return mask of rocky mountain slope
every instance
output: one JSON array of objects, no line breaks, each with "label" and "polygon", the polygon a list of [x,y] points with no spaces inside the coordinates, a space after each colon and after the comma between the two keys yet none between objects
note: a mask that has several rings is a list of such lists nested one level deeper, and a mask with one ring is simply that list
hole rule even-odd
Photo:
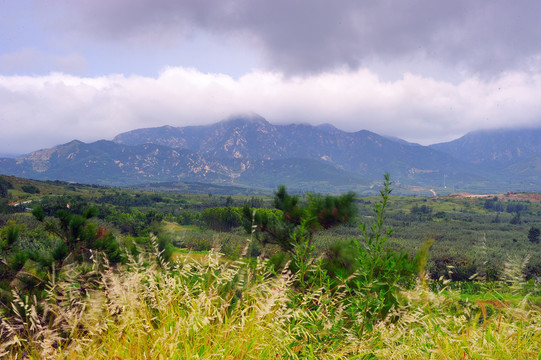
[{"label": "rocky mountain slope", "polygon": [[541,130],[521,132],[517,131],[485,132],[469,134],[452,142],[427,147],[381,136],[368,131],[344,132],[330,125],[313,126],[302,124],[274,125],[256,115],[235,117],[212,125],[181,127],[168,126],[135,130],[120,134],[111,141],[103,140],[88,144],[76,140],[50,149],[41,150],[15,159],[0,159],[0,173],[36,179],[52,179],[109,185],[124,185],[155,182],[190,181],[271,189],[280,184],[311,191],[336,191],[368,189],[381,180],[383,173],[388,172],[401,189],[451,187],[455,190],[482,192],[512,190],[533,190],[541,188],[541,151],[540,146]]},{"label": "rocky mountain slope", "polygon": [[339,130],[331,125],[314,126],[302,124],[274,125],[259,116],[237,117],[211,125],[176,128],[168,126],[156,128],[140,129],[118,135],[112,140],[118,143],[129,145],[137,145],[149,143],[185,149],[207,156],[223,159],[258,159],[273,160],[299,158],[325,161],[336,168],[363,175],[369,179],[380,179],[384,172],[391,172],[394,178],[406,183],[430,182],[441,181],[443,174],[451,178],[471,180],[479,177],[474,174],[474,167],[458,161],[452,157],[427,147],[389,139],[368,131],[362,131],[351,133]]}]

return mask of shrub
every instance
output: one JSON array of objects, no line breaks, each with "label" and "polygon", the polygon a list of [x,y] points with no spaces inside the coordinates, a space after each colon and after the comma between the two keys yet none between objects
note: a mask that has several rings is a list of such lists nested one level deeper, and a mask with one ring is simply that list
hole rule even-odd
[{"label": "shrub", "polygon": [[370,331],[376,320],[385,318],[391,309],[398,304],[398,292],[401,286],[413,284],[419,270],[419,264],[423,264],[426,260],[426,252],[418,254],[413,261],[406,252],[398,252],[385,247],[386,243],[392,232],[391,227],[385,228],[386,209],[388,204],[389,196],[392,192],[389,174],[385,174],[383,188],[380,192],[380,202],[374,205],[374,221],[368,229],[365,224],[361,224],[361,229],[363,236],[362,240],[358,241],[358,253],[357,257],[358,265],[357,275],[350,283],[350,288],[356,295],[349,310],[352,317],[357,312],[363,313],[365,318],[362,326],[358,331],[362,332],[366,330]]},{"label": "shrub", "polygon": [[180,247],[184,247],[190,250],[195,251],[208,251],[212,249],[214,241],[212,240],[213,234],[207,231],[199,232],[187,231],[182,234],[182,238],[176,241],[176,245]]},{"label": "shrub", "polygon": [[330,244],[325,252],[322,265],[324,270],[333,278],[338,277],[344,279],[350,276],[358,268],[357,257],[357,248],[355,242],[352,240],[343,240],[341,241],[336,241]]},{"label": "shrub", "polygon": [[28,251],[24,250],[20,250],[12,253],[9,257],[7,261],[9,268],[14,271],[18,271],[23,268],[25,262],[29,259],[30,255]]},{"label": "shrub", "polygon": [[8,191],[9,189],[13,189],[13,185],[8,181],[0,177],[0,198],[7,198],[8,196]]},{"label": "shrub", "polygon": [[239,210],[235,208],[229,207],[225,207],[223,208],[208,208],[204,210],[201,214],[201,218],[204,223],[210,228],[216,231],[223,232],[228,232],[242,224],[242,219]]},{"label": "shrub", "polygon": [[271,243],[280,246],[283,251],[293,254],[297,252],[297,246],[303,246],[296,241],[303,241],[306,234],[308,242],[306,251],[311,252],[313,247],[312,241],[314,233],[322,229],[327,229],[340,224],[352,221],[356,213],[354,202],[355,194],[352,192],[336,197],[328,195],[324,197],[308,194],[308,202],[302,204],[299,197],[288,193],[285,186],[280,186],[274,195],[274,207],[281,213],[271,213],[257,209],[252,209],[246,204],[241,211],[245,219],[244,226],[249,233],[255,233],[255,237],[264,244]]},{"label": "shrub", "polygon": [[158,250],[162,252],[162,256],[165,261],[169,261],[171,257],[175,250],[175,247],[172,245],[171,240],[169,234],[162,232],[160,232],[157,237]]},{"label": "shrub", "polygon": [[528,234],[528,238],[530,242],[535,243],[539,243],[540,239],[539,238],[541,234],[541,232],[539,228],[533,226],[529,229]]},{"label": "shrub", "polygon": [[8,247],[12,246],[14,242],[18,239],[20,232],[24,229],[24,225],[20,225],[15,223],[15,221],[11,220],[10,220],[6,226],[4,226],[0,232],[0,238],[5,242],[5,246]]},{"label": "shrub", "polygon": [[21,188],[21,190],[27,193],[32,194],[39,194],[40,192],[39,188],[33,185],[22,185]]}]

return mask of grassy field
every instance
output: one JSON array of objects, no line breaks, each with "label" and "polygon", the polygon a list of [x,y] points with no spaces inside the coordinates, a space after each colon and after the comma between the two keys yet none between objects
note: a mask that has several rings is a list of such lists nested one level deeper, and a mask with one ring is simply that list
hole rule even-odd
[{"label": "grassy field", "polygon": [[[122,268],[112,269],[97,258],[90,269],[67,267],[60,274],[61,281],[49,282],[45,300],[37,302],[31,298],[16,298],[17,316],[2,320],[2,344],[0,353],[7,358],[60,359],[300,359],[538,359],[541,349],[541,307],[533,302],[523,283],[518,280],[510,285],[515,287],[504,293],[487,285],[482,296],[468,296],[445,287],[436,292],[429,289],[429,284],[421,279],[413,289],[400,291],[400,302],[386,318],[375,323],[370,331],[360,331],[364,317],[352,317],[347,310],[352,306],[349,298],[338,291],[331,296],[322,288],[313,288],[300,295],[295,288],[295,275],[287,272],[277,275],[269,273],[264,262],[222,262],[219,255],[212,253],[196,259],[182,258],[165,268],[146,257],[133,258]],[[82,276],[94,284],[84,292],[79,291]]]},{"label": "grassy field", "polygon": [[[541,203],[527,194],[486,197],[452,196],[436,198],[390,196],[384,212],[373,211],[382,199],[376,196],[356,198],[358,213],[355,221],[314,233],[312,251],[301,228],[292,233],[300,239],[293,251],[284,255],[276,245],[263,245],[239,226],[225,232],[214,231],[201,215],[206,208],[251,206],[259,208],[270,207],[273,199],[267,196],[160,193],[8,178],[12,186],[7,202],[34,200],[29,206],[41,205],[48,213],[41,223],[27,212],[0,214],[0,320],[0,357],[12,359],[444,359],[541,359],[541,256],[541,245],[528,237],[530,228],[541,227]],[[65,229],[77,219],[83,235],[92,239],[94,248],[79,246],[80,258],[59,252],[63,241],[81,241],[67,232],[51,231],[63,227],[57,211],[66,209],[80,215],[90,204],[101,212],[97,217],[65,217]],[[375,224],[380,220],[394,229],[390,234],[363,234],[358,223]],[[350,272],[338,273],[329,264],[355,265]],[[119,248],[106,247],[101,240],[107,235]]]}]

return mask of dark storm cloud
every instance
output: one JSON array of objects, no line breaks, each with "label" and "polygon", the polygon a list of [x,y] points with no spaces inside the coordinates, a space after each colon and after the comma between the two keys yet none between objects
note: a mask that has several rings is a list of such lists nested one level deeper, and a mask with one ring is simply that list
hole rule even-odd
[{"label": "dark storm cloud", "polygon": [[114,41],[145,40],[147,45],[171,46],[203,30],[219,39],[232,38],[246,42],[259,49],[269,68],[290,73],[318,72],[344,66],[356,68],[370,61],[400,62],[423,61],[440,63],[455,70],[486,74],[539,65],[541,37],[541,1],[435,1],[431,0],[331,1],[268,0],[148,1],[136,0],[62,2],[72,29],[93,36]]}]

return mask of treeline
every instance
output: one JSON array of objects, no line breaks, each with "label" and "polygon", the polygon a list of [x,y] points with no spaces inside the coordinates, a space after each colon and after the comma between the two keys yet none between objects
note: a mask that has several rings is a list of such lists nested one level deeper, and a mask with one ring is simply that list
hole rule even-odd
[{"label": "treeline", "polygon": [[499,202],[498,196],[490,199],[485,200],[484,205],[484,209],[500,212],[515,213],[529,211],[529,207],[527,203],[512,201],[508,202],[504,205],[500,200]]}]

